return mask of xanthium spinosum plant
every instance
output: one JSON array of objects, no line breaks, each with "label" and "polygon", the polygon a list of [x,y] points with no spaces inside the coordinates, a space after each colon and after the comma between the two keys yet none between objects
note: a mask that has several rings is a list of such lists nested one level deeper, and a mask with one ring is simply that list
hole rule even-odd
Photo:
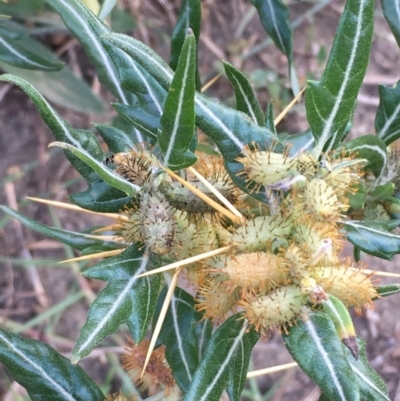
[{"label": "xanthium spinosum plant", "polygon": [[[376,133],[347,141],[357,97],[367,67],[374,27],[374,2],[370,0],[347,0],[321,81],[309,81],[304,93],[309,130],[290,136],[277,133],[271,103],[264,114],[245,75],[225,61],[225,73],[235,89],[237,109],[233,109],[201,94],[197,65],[197,43],[200,34],[201,0],[184,0],[171,41],[171,65],[138,40],[113,32],[79,0],[46,0],[85,49],[102,82],[118,99],[114,106],[119,115],[111,125],[96,125],[97,132],[110,150],[105,154],[96,135],[88,130],[77,130],[67,124],[31,84],[15,75],[5,74],[0,79],[18,86],[28,94],[57,140],[51,146],[60,147],[89,186],[84,192],[71,195],[71,209],[88,210],[113,219],[113,224],[84,235],[45,226],[7,207],[1,209],[36,231],[42,232],[85,253],[74,261],[104,258],[82,274],[108,283],[92,304],[72,352],[72,363],[47,345],[0,329],[0,358],[14,378],[25,387],[33,400],[137,400],[140,395],[104,394],[77,364],[105,338],[126,322],[131,336],[121,363],[133,381],[151,400],[218,401],[225,389],[231,401],[239,400],[245,384],[251,351],[258,340],[267,338],[271,330],[279,330],[293,359],[321,389],[321,400],[389,400],[387,387],[366,359],[364,341],[356,335],[348,309],[361,313],[380,298],[400,292],[399,284],[379,286],[379,274],[360,261],[361,252],[389,260],[400,251],[400,236],[393,232],[399,225],[399,150],[397,146],[400,94],[398,87],[380,87],[380,102],[375,121]],[[264,28],[287,58],[292,85],[296,83],[293,66],[291,30],[288,20],[288,8],[280,1],[252,0]],[[394,16],[400,0],[382,0],[383,11],[398,43],[400,22]],[[342,256],[345,243],[354,244],[354,259]],[[56,202],[36,200],[58,206]]]}]

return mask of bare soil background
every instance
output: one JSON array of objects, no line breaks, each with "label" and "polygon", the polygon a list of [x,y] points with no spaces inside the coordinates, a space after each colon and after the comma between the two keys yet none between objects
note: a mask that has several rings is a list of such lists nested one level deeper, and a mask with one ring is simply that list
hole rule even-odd
[{"label": "bare soil background", "polygon": [[[0,316],[0,324],[16,329],[31,319],[63,301],[72,288],[80,287],[87,296],[72,305],[57,319],[50,318],[39,324],[22,330],[22,335],[45,341],[67,356],[87,316],[88,298],[102,288],[102,284],[81,278],[76,267],[40,267],[29,269],[12,263],[4,258],[65,259],[67,254],[62,246],[10,221],[5,227],[0,227]],[[25,196],[40,196],[68,202],[68,194],[83,189],[84,185],[61,152],[49,152],[47,146],[54,139],[29,99],[19,89],[0,84],[0,180],[4,190],[0,195],[0,203],[18,208],[30,217],[47,224],[54,225],[57,218],[63,228],[78,231],[103,222],[99,218],[57,209],[52,216],[47,206],[24,201]],[[203,5],[203,20],[199,56],[200,68],[203,84],[221,71],[220,59],[225,59],[240,68],[258,84],[258,95],[263,107],[273,97],[276,116],[290,99],[286,59],[272,44],[247,58],[242,57],[267,38],[256,14],[250,15],[251,4],[242,0],[228,1],[204,0]],[[391,400],[400,401],[400,295],[377,301],[375,309],[355,318],[358,334],[367,341],[369,358],[373,366],[382,376],[389,387]],[[365,81],[360,94],[351,135],[356,136],[374,132],[374,118],[378,102],[378,83],[393,84],[399,79],[400,52],[384,19],[378,4],[372,54]],[[318,79],[323,69],[343,6],[345,1],[334,0],[314,16],[306,17],[294,34],[294,59],[300,83],[304,84],[308,78]],[[137,0],[126,0],[125,4],[137,18],[137,25],[132,34],[153,48],[168,60],[170,34],[176,18],[180,1],[153,0],[144,2]],[[313,383],[298,369],[259,378],[260,387],[266,394],[279,379],[281,383],[271,397],[273,401],[317,400],[319,394]],[[253,354],[254,369],[290,362],[291,358],[283,346],[280,337],[277,333],[268,342],[258,343]],[[72,44],[62,56],[77,71],[88,77],[90,83],[98,89],[97,81],[92,78],[93,70],[77,44]],[[98,383],[103,382],[108,373],[107,349],[87,357],[81,364]],[[75,127],[86,128],[93,122],[107,122],[115,114],[111,109],[102,116],[89,116],[56,107],[64,118]],[[277,129],[297,134],[307,127],[303,103],[295,107]],[[234,105],[233,91],[227,79],[222,77],[205,93]],[[392,262],[384,262],[372,256],[364,259],[372,270],[399,271],[400,258],[396,257]],[[292,21],[308,14],[314,3],[292,1],[290,5]],[[0,399],[13,400],[9,377],[0,365]],[[49,37],[42,39],[57,49],[72,39],[66,35],[58,46]],[[123,340],[119,343],[107,343],[117,352],[122,352]],[[117,378],[111,384],[114,391],[119,389],[120,382]],[[108,102],[113,99],[102,89],[101,94]],[[250,18],[248,24],[242,24],[246,16]],[[36,163],[36,168],[29,169],[30,163]],[[66,190],[65,182],[72,184]],[[22,391],[15,386],[11,386],[16,391]]]}]

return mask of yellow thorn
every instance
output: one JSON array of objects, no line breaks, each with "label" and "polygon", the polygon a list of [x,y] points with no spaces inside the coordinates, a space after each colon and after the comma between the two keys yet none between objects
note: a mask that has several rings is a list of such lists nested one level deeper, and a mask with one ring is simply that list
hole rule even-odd
[{"label": "yellow thorn", "polygon": [[221,74],[218,74],[210,80],[201,88],[201,92],[203,93],[217,81],[221,76]]},{"label": "yellow thorn", "polygon": [[210,183],[198,172],[192,167],[189,167],[188,169],[217,197],[234,215],[242,219],[243,215],[230,203],[228,199],[227,199]]},{"label": "yellow thorn", "polygon": [[392,277],[400,278],[400,273],[395,273],[380,271],[371,270],[367,269],[361,269],[361,270],[358,268],[351,268],[352,270],[357,271],[361,271],[362,273],[369,274],[373,274],[377,276],[381,276]]},{"label": "yellow thorn", "polygon": [[298,100],[301,96],[304,91],[305,91],[306,87],[304,87],[296,96],[285,108],[274,121],[274,125],[277,126],[281,120],[285,117],[288,112]]},{"label": "yellow thorn", "polygon": [[191,191],[197,196],[212,207],[229,218],[234,221],[236,221],[240,220],[240,219],[228,210],[224,208],[219,204],[204,194],[192,185],[166,167],[162,167],[166,172]]},{"label": "yellow thorn", "polygon": [[121,228],[121,227],[118,223],[117,225],[113,224],[114,225],[110,225],[102,227],[92,231],[92,233],[100,233],[108,231],[115,231]]},{"label": "yellow thorn", "polygon": [[109,241],[121,243],[121,241],[117,239],[118,238],[114,235],[107,235],[109,236],[103,235],[97,235],[85,234],[81,234],[87,238],[96,239],[105,241]]},{"label": "yellow thorn", "polygon": [[118,255],[123,252],[126,248],[122,249],[100,252],[92,254],[82,256],[58,262],[58,264],[62,264],[70,262],[74,262],[99,258],[114,256]]},{"label": "yellow thorn", "polygon": [[71,210],[93,214],[108,217],[115,219],[120,218],[128,220],[127,216],[118,214],[110,213],[102,213],[84,209],[76,205],[66,203],[33,197],[25,197],[28,199],[37,202],[46,204],[51,206],[60,207]]},{"label": "yellow thorn", "polygon": [[181,267],[207,258],[212,257],[225,252],[229,250],[230,246],[225,247],[221,248],[198,255],[188,258],[184,260],[175,262],[165,266],[158,268],[136,276],[138,278],[155,274],[167,271],[173,269]]},{"label": "yellow thorn", "polygon": [[269,368],[252,371],[247,373],[247,378],[251,378],[263,375],[274,373],[283,370],[285,370],[290,369],[299,365],[295,362],[291,362],[293,363],[289,363]]},{"label": "yellow thorn", "polygon": [[150,342],[145,361],[140,378],[142,378],[146,369],[148,363],[152,352],[153,352],[155,344],[162,327],[169,305],[170,301],[172,297],[178,281],[179,275],[183,267],[180,267],[174,274],[171,281],[170,286],[167,293],[162,307]]}]

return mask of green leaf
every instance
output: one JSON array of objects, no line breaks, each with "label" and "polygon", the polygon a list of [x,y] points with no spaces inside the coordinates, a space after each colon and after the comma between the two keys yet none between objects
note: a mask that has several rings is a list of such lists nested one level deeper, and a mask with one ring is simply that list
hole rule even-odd
[{"label": "green leaf", "polygon": [[[233,86],[235,91],[236,103],[236,108],[241,111],[249,115],[254,123],[261,126],[265,126],[264,117],[263,113],[255,94],[248,79],[244,74],[229,63],[224,61],[223,65],[228,78]],[[271,127],[266,127],[269,128],[271,131]]]},{"label": "green leaf", "polygon": [[380,185],[374,188],[374,189],[371,193],[371,201],[378,201],[383,202],[389,199],[394,193],[395,188],[395,184],[391,182],[388,182],[388,183]]},{"label": "green leaf", "polygon": [[36,340],[28,339],[12,333],[0,327],[0,361],[4,363],[10,373],[18,383],[25,387],[32,401],[104,401],[104,396],[100,389],[88,375],[84,371],[80,366],[72,365],[70,361],[61,355],[48,345]]},{"label": "green leaf", "polygon": [[103,20],[107,18],[117,4],[117,0],[104,0],[101,6],[100,10],[98,14],[98,18],[101,20]]},{"label": "green leaf", "polygon": [[400,220],[388,220],[390,221],[376,222],[350,221],[342,221],[342,222],[347,233],[347,239],[364,252],[377,257],[388,260],[392,260],[393,255],[400,253],[400,236],[385,230],[392,230],[400,225]]},{"label": "green leaf", "polygon": [[218,328],[209,341],[205,354],[195,374],[189,390],[185,395],[183,401],[219,401],[223,391],[227,389],[231,401],[239,401],[239,397],[245,383],[249,360],[252,348],[258,340],[259,336],[254,330],[247,327],[239,314],[235,314],[228,319]]},{"label": "green leaf", "polygon": [[[359,137],[343,143],[337,149],[337,154],[343,156],[350,154],[356,154],[358,158],[363,159],[367,159],[369,162],[367,166],[370,169],[377,175],[379,175],[386,163],[387,157],[386,151],[386,147],[385,143],[381,139],[374,135],[365,135],[360,137]],[[343,153],[344,149],[346,151],[344,155]]]},{"label": "green leaf", "polygon": [[[195,371],[199,363],[199,356],[198,341],[196,335],[196,325],[201,318],[201,314],[195,311],[195,301],[192,295],[177,287],[170,301],[170,305],[164,320],[162,328],[158,338],[158,343],[166,345],[165,355],[168,363],[172,370],[175,379],[182,391],[185,393],[189,390]],[[158,301],[158,309],[161,309],[168,288],[165,287]],[[153,325],[157,318],[157,314],[155,314]]]},{"label": "green leaf", "polygon": [[344,349],[345,349],[337,335],[336,330],[332,322],[325,313],[318,312],[316,313],[310,313],[308,319],[304,321],[300,320],[297,324],[291,327],[288,335],[283,335],[284,342],[289,352],[305,373],[310,376],[330,401],[355,401],[360,400],[359,387],[354,385],[356,381]]},{"label": "green leaf", "polygon": [[393,34],[396,40],[398,45],[400,46],[400,0],[381,0],[384,15]]},{"label": "green leaf", "polygon": [[138,64],[124,52],[118,48],[109,44],[108,42],[104,41],[104,46],[115,64],[122,86],[134,95],[129,105],[119,104],[114,104],[114,107],[120,115],[124,117],[145,135],[156,140],[160,124],[160,120],[163,113],[164,105],[167,95],[167,91],[139,64]]},{"label": "green leaf", "polygon": [[115,95],[120,99],[127,102],[127,99],[120,85],[114,66],[107,53],[102,46],[100,40],[101,35],[109,32],[108,27],[104,24],[81,2],[77,0],[46,0],[46,3],[60,15],[67,27],[79,41],[84,48],[88,57],[94,65],[98,74],[100,81]]},{"label": "green leaf", "polygon": [[187,31],[190,28],[193,32],[196,40],[195,49],[196,80],[196,89],[201,92],[201,82],[198,67],[198,45],[200,33],[201,21],[201,0],[184,0],[182,3],[177,21],[172,34],[171,41],[171,46],[170,67],[175,71],[178,64],[178,60],[186,37]]},{"label": "green leaf", "polygon": [[164,165],[174,170],[177,170],[188,167],[195,163],[197,158],[189,149],[190,144],[195,133],[195,106],[194,102],[195,90],[195,56],[196,42],[193,32],[190,31],[185,39],[174,77],[173,78],[165,104],[163,114],[161,118],[161,128],[158,135],[158,139],[159,145],[164,157]]},{"label": "green leaf", "polygon": [[140,278],[135,277],[148,270],[155,264],[147,256],[143,256],[143,250],[139,250],[139,245],[134,244],[118,256],[108,258],[84,272],[85,277],[103,280],[108,282],[107,287],[101,291],[91,306],[87,320],[82,328],[75,346],[72,352],[74,363],[89,354],[97,344],[107,336],[115,332],[123,322],[128,323],[134,342],[139,343],[145,335],[153,315],[156,304],[160,282],[159,275],[148,276]]},{"label": "green leaf", "polygon": [[397,293],[400,292],[400,284],[390,284],[388,285],[383,285],[376,287],[375,288],[380,296],[380,297],[384,297],[392,295]]},{"label": "green leaf", "polygon": [[14,16],[18,18],[23,19],[27,18],[39,12],[44,11],[45,5],[44,1],[40,0],[19,0],[18,3],[8,3],[0,2],[0,13]]},{"label": "green leaf", "polygon": [[264,122],[265,126],[268,130],[272,132],[276,135],[276,130],[274,122],[273,108],[273,104],[272,100],[268,102],[267,109],[266,109]]},{"label": "green leaf", "polygon": [[289,156],[293,157],[304,152],[311,152],[315,141],[313,136],[310,130],[308,130],[298,134],[289,134],[283,133],[278,135],[280,142],[284,145],[289,146]]},{"label": "green leaf", "polygon": [[35,42],[33,39],[28,39],[24,38],[20,39],[14,39],[0,33],[0,60],[17,67],[32,70],[54,71],[59,70],[63,67],[64,63],[57,59],[48,49],[36,42],[40,48],[40,52],[35,51],[32,47],[32,42]]},{"label": "green leaf", "polygon": [[251,0],[251,3],[256,7],[262,24],[265,30],[270,36],[276,45],[287,57],[289,61],[289,67],[292,62],[292,31],[289,18],[289,11],[286,5],[280,0]]},{"label": "green leaf", "polygon": [[104,244],[104,241],[96,240],[88,237],[84,234],[82,234],[55,228],[42,224],[6,206],[0,205],[0,209],[6,213],[13,217],[30,229],[34,231],[49,237],[57,240],[78,250],[82,250],[90,246],[100,246]]},{"label": "green leaf", "polygon": [[112,187],[103,181],[88,182],[88,188],[84,191],[80,193],[70,195],[71,201],[82,208],[91,210],[93,211],[109,213],[117,213],[124,209],[126,205],[131,202],[132,198],[123,192]]},{"label": "green leaf", "polygon": [[140,187],[126,180],[108,168],[101,162],[92,157],[89,153],[83,150],[79,149],[72,145],[64,142],[54,142],[49,146],[53,147],[56,146],[69,151],[81,160],[92,169],[106,182],[111,186],[124,192],[129,196],[134,196],[139,189],[140,191]]},{"label": "green leaf", "polygon": [[[379,85],[379,91],[380,101],[375,120],[375,128],[377,136],[384,141],[387,146],[400,138],[400,88],[399,81],[392,87],[388,87],[383,85]],[[399,0],[392,0],[392,4],[397,1],[399,8],[400,4]]]},{"label": "green leaf", "polygon": [[197,337],[198,341],[197,348],[199,353],[198,357],[199,361],[201,361],[207,348],[208,343],[212,335],[213,329],[213,325],[210,319],[206,319],[199,322],[197,323],[195,327]]},{"label": "green leaf", "polygon": [[[95,67],[100,81],[121,101],[128,105],[132,99],[130,95],[122,88],[112,61],[101,43],[100,37],[109,32],[109,28],[104,24],[79,0],[46,0],[46,3],[54,9],[62,18],[67,27],[79,41],[84,48],[88,57]],[[143,142],[143,138],[139,136],[136,142]]]},{"label": "green leaf", "polygon": [[134,147],[135,143],[132,140],[131,136],[127,135],[127,133],[113,126],[106,125],[100,124],[95,124],[96,129],[104,140],[107,145],[109,150],[115,153],[126,152]]},{"label": "green leaf", "polygon": [[364,340],[360,338],[357,338],[359,353],[359,357],[357,360],[346,350],[351,367],[352,370],[356,379],[356,383],[360,390],[361,399],[364,401],[390,401],[388,390],[386,385],[382,379],[370,365],[366,355],[366,344]]},{"label": "green leaf", "polygon": [[352,118],[359,90],[364,77],[368,62],[373,32],[374,0],[348,0],[341,18],[339,24],[328,62],[320,82],[309,81],[306,92],[305,99],[307,118],[316,141],[315,156],[319,156],[323,150],[334,149],[346,134],[346,127]]}]

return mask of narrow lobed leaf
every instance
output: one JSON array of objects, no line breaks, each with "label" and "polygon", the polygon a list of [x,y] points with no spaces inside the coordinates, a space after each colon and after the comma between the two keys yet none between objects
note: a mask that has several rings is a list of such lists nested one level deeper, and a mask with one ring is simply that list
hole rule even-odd
[{"label": "narrow lobed leaf", "polygon": [[223,62],[226,74],[228,78],[233,86],[235,91],[236,103],[236,108],[241,111],[249,115],[252,120],[254,124],[257,124],[261,126],[265,126],[272,131],[271,128],[266,125],[264,121],[264,116],[261,108],[253,90],[250,83],[245,75],[228,62]]},{"label": "narrow lobed leaf", "polygon": [[252,329],[247,328],[241,314],[235,314],[228,319],[218,328],[209,341],[204,357],[195,373],[194,377],[189,390],[185,395],[183,401],[219,401],[223,391],[227,389],[229,393],[231,401],[239,401],[239,396],[245,384],[249,360],[252,349],[260,336]]},{"label": "narrow lobed leaf", "polygon": [[24,225],[30,229],[34,231],[59,241],[76,249],[81,250],[91,246],[102,246],[105,242],[93,238],[89,238],[84,234],[77,233],[69,231],[59,229],[42,224],[4,205],[0,205],[0,209],[11,216],[19,221]]},{"label": "narrow lobed leaf", "polygon": [[0,31],[0,60],[17,67],[31,70],[54,71],[61,70],[65,64],[59,60],[48,50],[44,46],[40,46],[40,52],[36,52],[31,48],[25,45],[24,39],[15,39],[2,35]]},{"label": "narrow lobed leaf", "polygon": [[283,336],[285,344],[289,352],[305,373],[309,375],[327,397],[330,401],[356,401],[360,400],[360,393],[353,372],[346,356],[345,349],[337,335],[335,327],[329,317],[324,312],[310,312],[307,320],[302,320],[290,328],[289,333]]},{"label": "narrow lobed leaf", "polygon": [[[166,346],[166,359],[173,372],[176,381],[183,392],[186,393],[189,389],[195,372],[200,360],[199,355],[198,343],[196,335],[196,325],[202,316],[194,309],[195,302],[194,298],[184,290],[177,287],[171,299],[169,308],[165,317],[157,342]],[[167,289],[165,287],[158,300],[158,309],[160,310],[166,295]],[[156,322],[158,313],[156,313],[153,322]]]},{"label": "narrow lobed leaf", "polygon": [[158,141],[164,157],[164,165],[173,170],[177,170],[188,167],[195,163],[197,158],[189,149],[193,137],[195,133],[195,105],[194,101],[195,93],[195,69],[196,65],[195,52],[196,44],[193,32],[189,31],[182,48],[181,53],[166,101],[163,114],[161,118],[161,128],[158,134]]},{"label": "narrow lobed leaf", "polygon": [[100,389],[83,370],[80,366],[75,366],[66,358],[61,355],[48,345],[36,340],[28,339],[12,333],[0,327],[0,361],[4,363],[10,373],[18,383],[25,387],[32,401],[104,401],[104,396]]},{"label": "narrow lobed leaf", "polygon": [[200,35],[201,19],[201,0],[184,0],[181,5],[179,15],[171,37],[171,52],[169,65],[174,71],[176,69],[183,44],[185,40],[187,32],[189,28],[193,31],[196,41],[195,59],[196,69],[196,89],[201,92],[201,82],[198,67],[198,44]]},{"label": "narrow lobed leaf", "polygon": [[400,0],[381,0],[382,5],[383,13],[395,38],[398,45],[400,46]]},{"label": "narrow lobed leaf", "polygon": [[49,146],[57,146],[69,151],[81,160],[97,173],[104,181],[113,187],[120,190],[124,192],[129,196],[134,196],[140,187],[124,179],[113,171],[108,168],[101,162],[92,157],[90,154],[83,150],[81,150],[67,143],[61,142],[54,142]]},{"label": "narrow lobed leaf", "polygon": [[[388,145],[400,138],[400,86],[398,81],[393,87],[389,87],[381,85],[379,87],[379,93],[380,101],[375,120],[375,128],[377,136]],[[400,8],[400,0],[397,3]],[[394,5],[395,0],[393,0]]]},{"label": "narrow lobed leaf", "polygon": [[115,332],[122,323],[126,322],[130,328],[133,339],[137,344],[141,341],[146,333],[154,312],[157,298],[160,280],[157,276],[138,278],[136,276],[147,271],[155,263],[147,256],[143,256],[143,251],[139,250],[138,245],[132,245],[119,256],[111,257],[101,262],[84,272],[86,277],[108,281],[107,287],[101,291],[91,306],[86,323],[82,328],[72,353],[74,363],[86,356],[107,336]]},{"label": "narrow lobed leaf", "polygon": [[366,71],[371,46],[373,31],[374,0],[348,0],[341,18],[329,58],[324,72],[320,82],[309,81],[306,92],[305,99],[307,118],[316,141],[315,156],[319,157],[323,150],[334,149],[342,140],[347,133],[347,125],[352,119],[358,93]]},{"label": "narrow lobed leaf", "polygon": [[357,247],[366,253],[387,260],[392,260],[393,255],[400,253],[400,236],[389,232],[388,230],[392,230],[400,225],[400,220],[390,220],[392,221],[375,222],[353,221],[343,221],[344,227],[347,233],[347,239]]}]

